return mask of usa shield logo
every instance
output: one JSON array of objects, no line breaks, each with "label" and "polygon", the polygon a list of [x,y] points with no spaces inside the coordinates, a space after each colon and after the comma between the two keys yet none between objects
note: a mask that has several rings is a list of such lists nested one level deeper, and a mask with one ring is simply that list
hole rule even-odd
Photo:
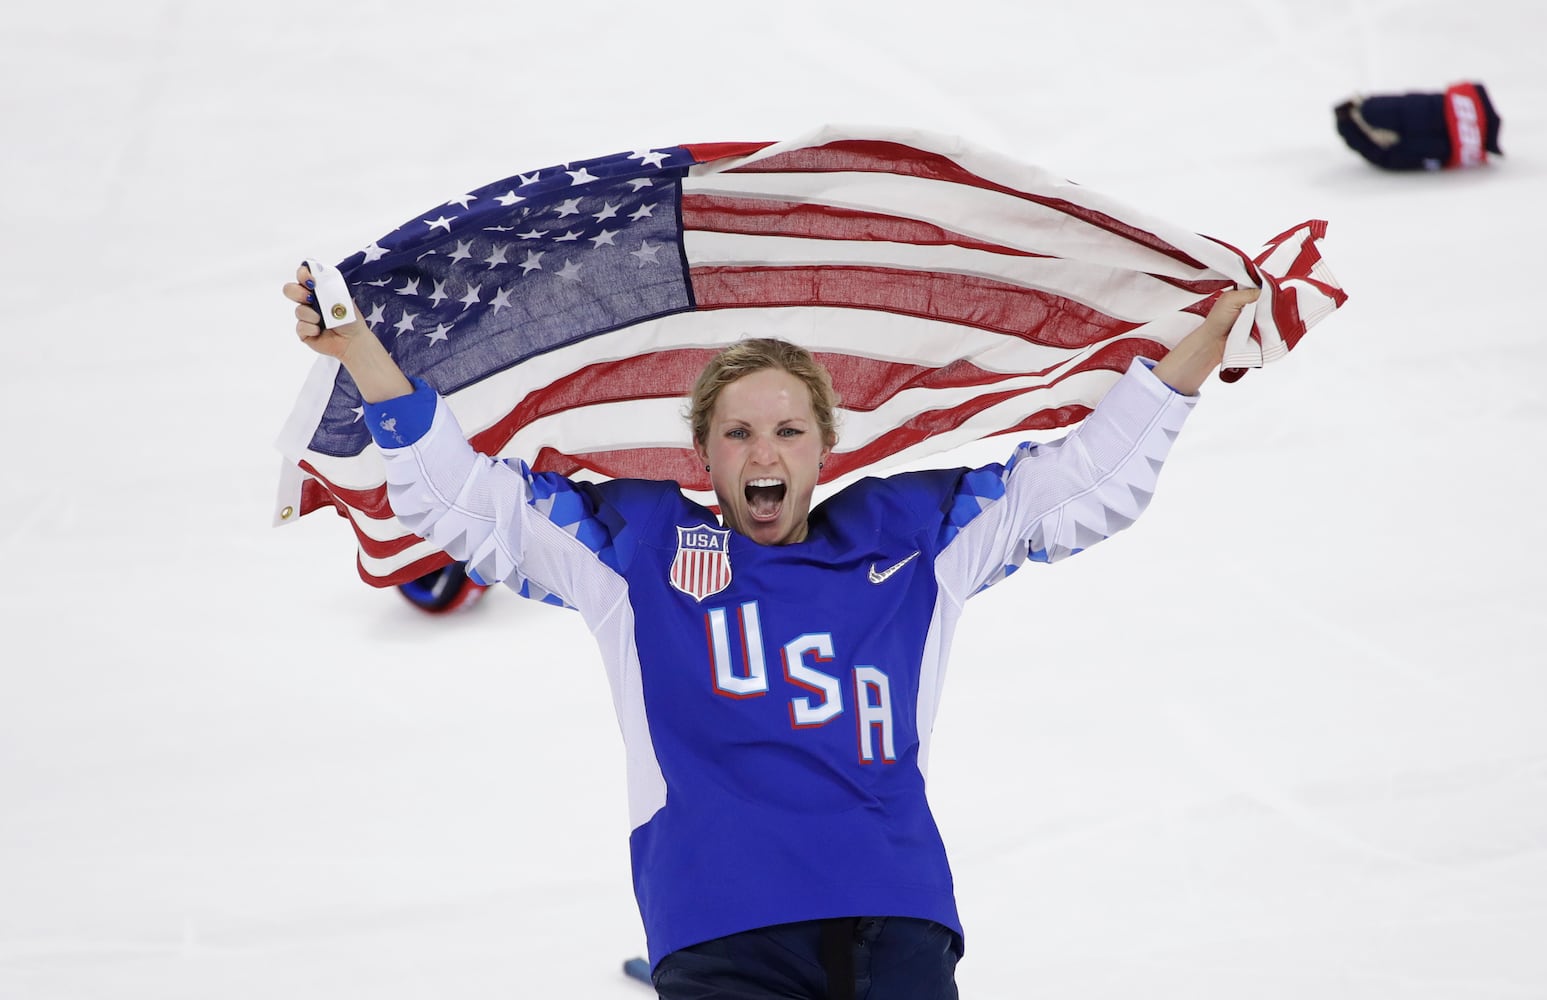
[{"label": "usa shield logo", "polygon": [[712,528],[706,525],[678,526],[678,548],[669,572],[669,581],[674,588],[698,601],[728,588],[732,578],[729,550],[730,531]]}]

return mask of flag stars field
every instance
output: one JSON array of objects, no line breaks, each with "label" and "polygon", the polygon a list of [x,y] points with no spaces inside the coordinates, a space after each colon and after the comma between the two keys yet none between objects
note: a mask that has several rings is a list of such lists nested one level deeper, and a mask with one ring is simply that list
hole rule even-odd
[{"label": "flag stars field", "polygon": [[[405,223],[346,262],[360,310],[403,368],[445,388],[473,379],[486,354],[507,360],[547,350],[561,341],[562,329],[549,329],[551,316],[566,316],[579,301],[606,295],[608,314],[663,315],[689,306],[683,287],[675,217],[655,212],[690,156],[645,150],[630,156],[616,155],[514,176],[444,202]],[[352,410],[360,400],[346,373],[335,378],[338,395],[317,441],[326,452],[351,453],[364,440]],[[662,275],[640,283],[624,277],[648,266]],[[447,204],[465,206],[455,214],[442,210]]]},{"label": "flag stars field", "polygon": [[653,245],[647,240],[643,240],[639,249],[630,252],[631,256],[638,259],[641,267],[654,263],[659,263],[656,256],[661,247],[660,245]]},{"label": "flag stars field", "polygon": [[658,168],[670,157],[670,153],[656,150],[636,151],[630,154],[629,159],[638,159],[646,166],[653,168]]}]

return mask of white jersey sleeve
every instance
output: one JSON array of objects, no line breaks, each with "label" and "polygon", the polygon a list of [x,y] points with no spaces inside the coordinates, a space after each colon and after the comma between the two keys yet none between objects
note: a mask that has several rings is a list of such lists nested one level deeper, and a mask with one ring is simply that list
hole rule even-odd
[{"label": "white jersey sleeve", "polygon": [[523,462],[496,460],[473,450],[448,406],[437,396],[428,429],[415,439],[396,447],[377,437],[386,465],[388,500],[396,516],[411,530],[467,566],[481,583],[503,583],[527,597],[585,609],[616,601],[617,577],[600,556],[600,546],[582,539],[577,528],[596,513],[588,498],[573,482],[555,475],[535,476]]},{"label": "white jersey sleeve", "polygon": [[1001,579],[1027,559],[1051,563],[1083,550],[1128,526],[1143,512],[1153,494],[1161,467],[1197,398],[1179,394],[1161,381],[1138,359],[1075,430],[1051,444],[1022,444],[1008,464],[988,475],[964,476],[963,487],[971,496],[958,495],[955,506],[969,510],[935,564],[942,589],[957,603]]},{"label": "white jersey sleeve", "polygon": [[503,463],[477,453],[465,441],[460,428],[446,406],[437,399],[430,428],[414,442],[402,447],[380,447],[386,463],[387,496],[394,514],[406,527],[472,568],[485,583],[503,582],[519,560],[523,533],[520,512],[526,505],[527,493],[524,478]]}]

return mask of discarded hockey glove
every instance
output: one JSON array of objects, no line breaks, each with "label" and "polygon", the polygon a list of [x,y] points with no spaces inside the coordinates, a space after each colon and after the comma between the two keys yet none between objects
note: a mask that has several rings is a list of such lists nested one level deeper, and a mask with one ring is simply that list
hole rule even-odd
[{"label": "discarded hockey glove", "polygon": [[1442,93],[1417,93],[1353,98],[1335,106],[1336,126],[1346,144],[1376,166],[1392,170],[1440,169],[1484,165],[1488,153],[1503,155],[1498,143],[1501,121],[1481,83],[1457,83]]}]

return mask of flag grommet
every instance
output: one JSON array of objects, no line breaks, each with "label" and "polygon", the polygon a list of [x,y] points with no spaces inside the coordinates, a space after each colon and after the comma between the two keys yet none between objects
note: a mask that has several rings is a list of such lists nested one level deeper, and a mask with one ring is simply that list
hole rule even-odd
[{"label": "flag grommet", "polygon": [[346,323],[353,322],[356,318],[352,304],[350,289],[342,273],[338,269],[309,257],[305,263],[310,272],[316,304],[324,327],[328,328]]}]

